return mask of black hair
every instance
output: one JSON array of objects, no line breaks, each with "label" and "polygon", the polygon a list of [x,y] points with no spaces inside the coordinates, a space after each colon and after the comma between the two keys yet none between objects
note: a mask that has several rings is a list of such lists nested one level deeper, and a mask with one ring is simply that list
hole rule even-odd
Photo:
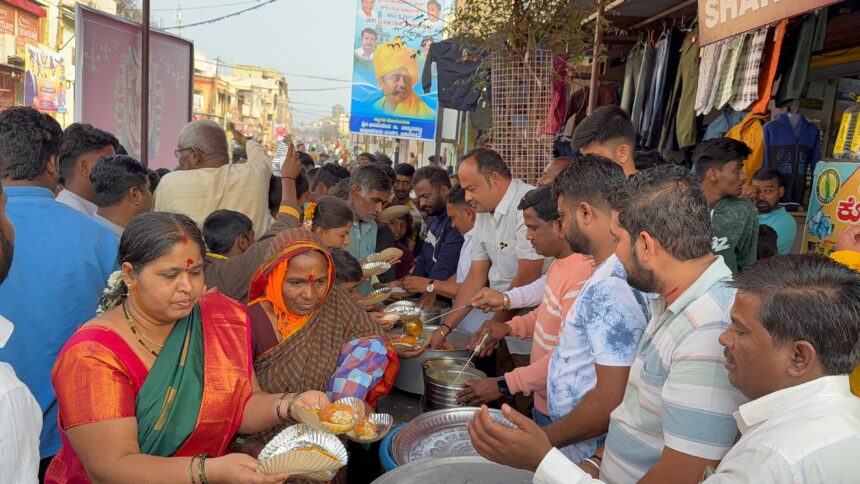
[{"label": "black hair", "polygon": [[329,251],[331,255],[335,270],[335,284],[358,282],[363,278],[362,268],[358,260],[346,251],[341,249],[331,248]]},{"label": "black hair", "polygon": [[336,163],[325,163],[317,172],[313,179],[313,187],[315,188],[319,183],[323,183],[327,189],[337,185],[339,181],[349,178],[350,174],[348,169]]},{"label": "black hair", "polygon": [[477,148],[465,154],[461,160],[465,160],[470,158],[475,160],[478,170],[485,178],[489,179],[493,172],[497,172],[501,176],[507,179],[511,179],[512,175],[508,166],[499,153],[491,149],[485,148]]},{"label": "black hair", "polygon": [[340,228],[350,223],[354,220],[353,211],[344,200],[330,196],[322,196],[316,202],[316,207],[314,211],[314,216],[312,224],[313,228],[330,229]]},{"label": "black hair", "polygon": [[122,144],[118,143],[115,147],[115,154],[128,155],[129,155],[128,151],[127,150]]},{"label": "black hair", "polygon": [[[120,241],[117,262],[120,267],[126,263],[131,264],[135,273],[139,273],[145,266],[166,254],[177,244],[183,241],[189,240],[195,243],[199,248],[201,261],[205,251],[205,244],[200,229],[195,222],[186,215],[169,212],[148,212],[137,216],[131,221],[124,231]],[[124,283],[117,286],[103,295],[100,305],[108,311],[124,301],[129,291]]]},{"label": "black hair", "polygon": [[610,197],[613,210],[617,211],[619,224],[635,241],[640,233],[645,232],[658,241],[673,258],[684,261],[700,258],[711,253],[712,239],[712,227],[708,205],[700,185],[685,167],[673,165],[663,165],[638,172],[613,188]]},{"label": "black hair", "polygon": [[412,180],[413,186],[424,180],[428,180],[431,186],[437,189],[443,186],[451,189],[452,184],[450,179],[451,177],[445,169],[435,165],[429,165],[416,170]]},{"label": "black hair", "polygon": [[15,180],[34,180],[44,173],[53,156],[58,154],[63,141],[63,132],[58,122],[49,115],[28,107],[12,107],[0,112],[0,178]]},{"label": "black hair", "polygon": [[308,153],[304,152],[297,152],[297,156],[300,158],[300,162],[303,167],[312,167],[316,165],[312,157]]},{"label": "black hair", "polygon": [[465,199],[465,191],[461,185],[457,184],[452,187],[448,192],[446,196],[446,202],[451,204],[457,207],[463,207],[468,205]]},{"label": "black hair", "polygon": [[720,169],[727,163],[747,160],[751,153],[751,149],[743,142],[729,138],[722,137],[704,141],[697,146],[693,153],[692,157],[695,173],[699,180],[703,180],[709,170],[713,168]]},{"label": "black hair", "polygon": [[73,123],[67,127],[64,133],[64,138],[59,155],[59,166],[60,172],[66,181],[71,180],[74,176],[75,170],[75,166],[80,156],[87,152],[104,149],[107,146],[112,146],[116,149],[119,145],[117,138],[112,134],[106,131],[96,128],[90,124],[86,123]]},{"label": "black hair", "polygon": [[143,165],[137,160],[127,155],[111,155],[100,158],[96,163],[91,171],[90,178],[95,195],[94,203],[100,207],[109,207],[120,203],[128,194],[130,189],[135,187],[143,191],[149,178],[150,170]]},{"label": "black hair", "polygon": [[407,163],[401,163],[396,165],[394,169],[395,174],[399,176],[405,176],[410,178],[410,181],[415,174],[416,170],[413,166]]},{"label": "black hair", "polygon": [[303,173],[306,178],[308,181],[313,180],[317,173],[319,172],[320,168],[316,166],[310,168]]},{"label": "black hair", "polygon": [[555,178],[552,183],[552,198],[556,199],[560,196],[573,205],[585,202],[607,213],[610,211],[608,195],[611,190],[624,182],[624,174],[621,167],[608,158],[597,155],[581,155]]},{"label": "black hair", "polygon": [[245,214],[230,210],[220,209],[210,214],[204,221],[202,231],[204,240],[210,252],[217,254],[223,255],[230,251],[239,236],[244,236],[250,238],[250,234],[253,229],[253,222]]},{"label": "black hair", "polygon": [[271,175],[270,178],[268,194],[268,208],[270,213],[276,213],[279,209],[282,198],[282,189],[281,178],[275,175]]},{"label": "black hair", "polygon": [[381,152],[377,152],[376,151],[375,156],[377,162],[384,163],[390,167],[394,165],[394,163],[392,159],[387,155]]},{"label": "black hair", "polygon": [[392,184],[396,179],[396,175],[392,167],[382,162],[377,162],[372,165],[382,170],[381,171],[388,177]]},{"label": "black hair", "polygon": [[369,28],[369,27],[362,30],[361,33],[360,37],[364,37],[362,36],[367,33],[374,35],[373,36],[378,38],[378,35],[376,31],[372,28]]},{"label": "black hair", "polygon": [[345,201],[349,198],[351,183],[351,178],[347,178],[342,180],[337,183],[336,188],[334,195],[337,198]]},{"label": "black hair", "polygon": [[[4,282],[8,275],[14,258],[14,245],[12,240],[4,233],[0,230],[0,285]],[[0,195],[3,195],[3,190],[2,183],[0,183]]]},{"label": "black hair", "polygon": [[299,173],[296,177],[295,181],[296,191],[296,195],[297,199],[308,193],[309,193],[309,185],[308,180],[304,173]]},{"label": "black hair", "polygon": [[785,179],[776,167],[770,167],[768,168],[762,168],[755,172],[752,178],[754,180],[760,181],[764,181],[777,180],[779,187],[785,187],[786,185]]},{"label": "black hair", "polygon": [[517,209],[522,211],[529,208],[533,209],[540,219],[547,222],[557,220],[561,217],[558,211],[557,199],[552,197],[552,189],[551,185],[545,185],[529,191],[523,197],[518,205]]},{"label": "black hair", "polygon": [[578,150],[592,143],[603,144],[610,142],[623,141],[635,147],[636,140],[635,131],[629,115],[617,105],[610,105],[597,108],[578,125],[572,135],[571,144],[572,150]]},{"label": "black hair", "polygon": [[167,168],[159,168],[154,171],[162,178],[166,175],[172,172],[171,171],[171,170]]},{"label": "black hair", "polygon": [[234,148],[232,152],[232,163],[238,163],[240,159],[245,158],[243,159],[247,159],[247,153],[245,149],[239,148]]},{"label": "black hair", "polygon": [[147,174],[149,181],[149,185],[150,191],[154,194],[157,188],[160,183],[161,177],[156,171],[152,170],[148,170]]},{"label": "black hair", "polygon": [[789,255],[770,258],[760,261],[739,275],[729,284],[741,293],[753,294],[762,300],[757,318],[777,344],[801,340],[809,342],[814,348],[825,373],[831,375],[850,374],[860,361],[860,273],[821,255]]},{"label": "black hair", "polygon": [[778,255],[778,234],[773,228],[767,225],[761,224],[760,223],[758,232],[757,251],[757,260],[762,260],[768,258],[773,257]]},{"label": "black hair", "polygon": [[349,185],[350,190],[354,187],[359,187],[362,191],[369,190],[390,192],[392,185],[391,178],[381,169],[375,165],[366,165],[355,168],[351,175]]},{"label": "black hair", "polygon": [[370,159],[371,163],[376,163],[378,160],[376,156],[368,152],[362,152],[356,156],[356,160],[363,157]]}]

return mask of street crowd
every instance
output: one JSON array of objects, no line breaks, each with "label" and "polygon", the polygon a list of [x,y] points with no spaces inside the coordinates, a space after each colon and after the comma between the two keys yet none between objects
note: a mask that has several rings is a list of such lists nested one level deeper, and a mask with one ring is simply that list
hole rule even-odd
[{"label": "street crowd", "polygon": [[[203,120],[190,122],[179,134],[176,170],[151,170],[127,154],[113,134],[79,122],[63,130],[53,118],[30,108],[10,107],[0,117],[0,483],[135,482],[276,483],[290,476],[260,474],[257,454],[276,433],[298,422],[302,407],[325,406],[343,397],[357,397],[373,408],[392,389],[402,360],[419,356],[424,347],[395,344],[381,306],[358,304],[382,287],[415,299],[421,308],[456,307],[429,336],[429,348],[442,348],[452,332],[468,333],[484,379],[467,381],[457,401],[479,409],[467,426],[475,451],[494,462],[535,472],[534,483],[645,482],[855,482],[860,472],[860,400],[856,397],[860,341],[860,226],[843,230],[832,255],[791,255],[797,223],[778,203],[786,188],[778,171],[763,168],[747,181],[742,168],[751,151],[743,142],[721,137],[699,143],[688,168],[637,151],[631,118],[617,106],[603,106],[584,119],[572,134],[573,157],[552,159],[535,186],[517,178],[491,144],[466,153],[454,169],[392,162],[384,153],[360,153],[351,165],[318,162],[293,142],[277,173],[264,146],[234,128]],[[388,271],[368,279],[361,269],[368,260],[388,262]],[[499,407],[514,428],[505,427],[490,416],[487,405]],[[343,468],[334,481],[350,479]]]}]

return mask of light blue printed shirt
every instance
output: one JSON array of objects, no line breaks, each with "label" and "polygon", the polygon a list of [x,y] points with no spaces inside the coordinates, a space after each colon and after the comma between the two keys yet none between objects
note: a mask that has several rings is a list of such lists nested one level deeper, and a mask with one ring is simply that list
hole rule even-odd
[{"label": "light blue printed shirt", "polygon": [[[553,353],[549,365],[547,385],[548,405],[551,419],[555,421],[570,413],[597,384],[595,365],[614,366],[630,366],[635,358],[636,350],[649,318],[649,308],[647,295],[628,286],[626,271],[615,254],[598,266],[581,291],[578,298],[566,316],[561,329],[558,344]],[[572,461],[578,463],[593,455],[606,436],[601,436],[567,446],[561,450]]]}]

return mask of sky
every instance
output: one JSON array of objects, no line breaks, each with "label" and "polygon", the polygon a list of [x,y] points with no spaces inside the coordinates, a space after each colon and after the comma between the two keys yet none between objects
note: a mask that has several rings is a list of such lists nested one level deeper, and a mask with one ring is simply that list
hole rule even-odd
[{"label": "sky", "polygon": [[[287,74],[294,125],[330,116],[333,104],[341,104],[349,110],[350,84],[296,76],[292,74],[350,80],[352,76],[352,48],[356,4],[354,0],[278,0],[273,3],[219,22],[183,29],[181,35],[194,42],[195,49],[203,51],[210,60],[220,56],[223,63],[255,65],[280,69]],[[254,6],[255,0],[182,0],[182,24],[185,25],[218,17]],[[159,20],[164,27],[176,26],[177,0],[151,0],[152,20],[155,26]],[[300,89],[330,88],[342,86],[342,89],[327,91],[300,91]]]}]

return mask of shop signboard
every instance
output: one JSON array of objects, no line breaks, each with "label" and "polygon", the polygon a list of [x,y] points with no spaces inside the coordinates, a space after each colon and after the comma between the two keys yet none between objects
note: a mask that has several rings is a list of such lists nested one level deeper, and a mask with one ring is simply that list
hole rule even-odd
[{"label": "shop signboard", "polygon": [[40,42],[40,22],[38,17],[31,15],[20,10],[17,11],[17,37],[19,45],[32,44],[36,44]]},{"label": "shop signboard", "polygon": [[352,133],[408,139],[434,140],[438,107],[437,87],[434,79],[427,94],[423,89],[421,79],[429,47],[433,42],[442,40],[445,13],[450,11],[453,0],[419,0],[412,2],[397,0],[355,0],[356,16],[354,41],[351,49],[353,56],[352,96],[349,128]]},{"label": "shop signboard", "polygon": [[816,253],[828,255],[833,251],[837,237],[842,230],[849,226],[860,225],[860,163],[848,162],[822,161],[816,164],[814,179],[805,228],[804,226],[802,253]]},{"label": "shop signboard", "polygon": [[43,111],[63,113],[67,112],[66,102],[67,94],[65,63],[62,54],[58,53],[32,45],[27,44],[25,58],[25,83],[24,90],[25,94],[24,105]]},{"label": "shop signboard", "polygon": [[840,0],[698,0],[698,5],[700,45],[705,45],[745,32],[749,31],[780,20],[791,17],[838,2]]},{"label": "shop signboard", "polygon": [[[76,44],[75,121],[86,122],[113,133],[132,156],[139,157],[143,143],[141,136],[141,39],[142,29],[140,24],[83,6],[79,2],[76,6]],[[189,41],[169,34],[152,30],[150,37],[150,59],[148,164],[150,168],[172,168],[177,165],[173,152],[177,145],[179,130],[191,120],[193,72],[192,68],[193,44]]]},{"label": "shop signboard", "polygon": [[15,33],[15,10],[13,7],[0,3],[0,33],[12,34],[13,36]]}]

